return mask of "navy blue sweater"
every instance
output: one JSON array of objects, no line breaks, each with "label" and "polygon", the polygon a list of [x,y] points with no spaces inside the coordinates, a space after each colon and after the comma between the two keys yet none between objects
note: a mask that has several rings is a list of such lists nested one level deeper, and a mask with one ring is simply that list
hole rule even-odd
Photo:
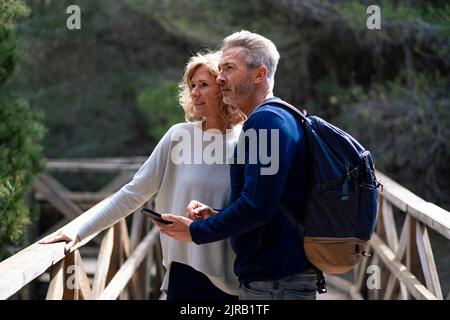
[{"label": "navy blue sweater", "polygon": [[[267,129],[267,139],[263,139],[261,135],[256,135],[258,140],[257,149],[259,155],[260,147],[260,140],[267,140],[267,150],[262,153],[275,157],[271,152],[276,150],[270,138],[272,129],[278,129],[279,141],[273,142],[279,145],[279,169],[274,175],[261,175],[261,168],[271,166],[258,155],[257,163],[248,157],[252,146],[245,144],[245,164],[232,164],[230,170],[232,191],[230,205],[210,218],[194,222],[190,226],[190,231],[193,241],[197,244],[208,243],[230,237],[232,247],[236,254],[235,272],[241,282],[268,279],[277,279],[304,271],[310,266],[294,229],[279,210],[280,201],[292,212],[297,212],[302,219],[306,195],[307,148],[302,126],[289,112],[276,106],[266,105],[255,110],[249,117],[243,127],[243,131]],[[243,137],[241,133],[240,144]]]}]

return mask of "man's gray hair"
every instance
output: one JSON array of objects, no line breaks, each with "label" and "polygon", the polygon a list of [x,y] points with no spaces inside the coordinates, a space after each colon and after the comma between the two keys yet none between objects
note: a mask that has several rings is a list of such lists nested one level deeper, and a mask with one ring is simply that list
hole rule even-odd
[{"label": "man's gray hair", "polygon": [[249,68],[265,65],[268,71],[267,74],[267,78],[271,89],[273,89],[274,83],[274,77],[280,56],[276,47],[272,41],[258,34],[244,30],[231,34],[222,41],[222,51],[235,47],[241,47],[245,48],[246,54],[245,58]]}]

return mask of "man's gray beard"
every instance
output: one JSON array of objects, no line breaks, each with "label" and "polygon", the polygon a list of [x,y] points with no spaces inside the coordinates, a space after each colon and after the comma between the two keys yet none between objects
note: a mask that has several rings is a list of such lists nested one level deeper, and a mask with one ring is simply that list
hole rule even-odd
[{"label": "man's gray beard", "polygon": [[250,72],[247,77],[243,83],[241,83],[237,86],[236,86],[234,91],[233,91],[231,96],[225,97],[224,95],[223,99],[224,103],[235,106],[235,107],[239,108],[238,101],[242,98],[247,97],[251,95],[253,91],[251,75]]}]

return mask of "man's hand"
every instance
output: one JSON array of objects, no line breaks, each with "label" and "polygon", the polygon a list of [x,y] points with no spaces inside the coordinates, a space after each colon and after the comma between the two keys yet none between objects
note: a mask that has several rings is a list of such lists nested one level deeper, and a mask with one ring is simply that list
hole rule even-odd
[{"label": "man's hand", "polygon": [[162,218],[166,220],[174,222],[174,223],[169,225],[161,223],[155,220],[154,222],[159,228],[161,232],[179,241],[188,242],[192,242],[192,240],[189,228],[190,224],[194,221],[185,217],[178,216],[170,214],[161,214]]},{"label": "man's hand", "polygon": [[199,221],[197,220],[205,219],[219,212],[212,209],[206,205],[198,201],[194,200],[192,200],[189,204],[186,209],[187,217],[188,218],[194,221]]}]

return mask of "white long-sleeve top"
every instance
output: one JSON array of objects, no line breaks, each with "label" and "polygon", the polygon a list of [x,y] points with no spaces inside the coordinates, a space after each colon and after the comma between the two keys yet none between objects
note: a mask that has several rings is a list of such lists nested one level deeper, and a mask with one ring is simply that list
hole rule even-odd
[{"label": "white long-sleeve top", "polygon": [[[229,204],[231,190],[229,168],[230,161],[242,127],[238,126],[224,134],[214,131],[203,131],[201,121],[192,123],[182,123],[172,126],[160,141],[150,156],[134,176],[132,180],[111,197],[85,212],[71,231],[77,233],[82,239],[94,233],[109,227],[138,209],[147,201],[153,200],[156,212],[186,216],[186,207],[191,200],[197,200],[216,209],[224,208]],[[199,245],[177,241],[161,233],[160,237],[163,254],[163,264],[167,270],[161,290],[166,291],[168,287],[168,277],[171,263],[174,261],[186,264],[203,273],[221,290],[237,296],[239,284],[233,269],[235,257],[228,240]]]}]

